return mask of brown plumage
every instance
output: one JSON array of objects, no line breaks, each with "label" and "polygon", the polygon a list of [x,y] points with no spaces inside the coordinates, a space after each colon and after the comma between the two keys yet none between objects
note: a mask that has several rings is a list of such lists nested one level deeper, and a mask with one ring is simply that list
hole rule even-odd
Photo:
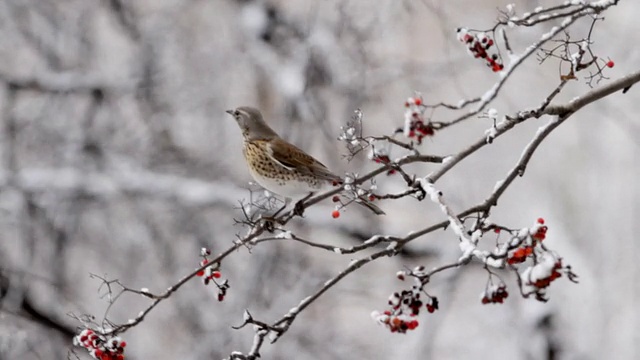
[{"label": "brown plumage", "polygon": [[312,175],[328,181],[341,181],[340,177],[330,172],[326,166],[314,158],[295,146],[285,141],[278,137],[271,140],[267,145],[267,150],[274,160],[289,169],[295,169],[298,173]]}]

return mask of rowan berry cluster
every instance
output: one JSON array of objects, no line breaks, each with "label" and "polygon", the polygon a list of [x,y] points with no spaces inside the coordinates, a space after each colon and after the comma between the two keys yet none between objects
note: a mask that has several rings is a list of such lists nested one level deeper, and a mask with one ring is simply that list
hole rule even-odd
[{"label": "rowan berry cluster", "polygon": [[[387,164],[391,163],[391,160],[388,153],[387,149],[372,148],[372,152],[371,150],[369,155],[370,159],[376,163],[381,164]],[[388,175],[392,175],[396,173],[396,169],[390,168],[392,169],[387,170],[386,174]]]},{"label": "rowan berry cluster", "polygon": [[503,302],[509,295],[506,289],[506,285],[503,283],[498,284],[500,285],[496,285],[489,283],[486,288],[481,295],[481,300],[482,304],[498,303],[502,304]]},{"label": "rowan berry cluster", "polygon": [[405,333],[409,330],[413,330],[418,327],[419,323],[417,319],[415,319],[415,315],[403,315],[405,314],[394,315],[391,310],[387,310],[382,313],[375,311],[371,314],[372,318],[378,323],[385,326],[393,333],[397,332],[400,333]]},{"label": "rowan berry cluster", "polygon": [[[199,277],[202,277],[204,285],[208,285],[213,282],[218,288],[218,301],[223,301],[227,291],[229,288],[228,279],[223,280],[221,283],[216,280],[221,278],[221,273],[217,269],[219,268],[219,264],[216,263],[206,267],[202,270],[200,270],[195,274]],[[209,264],[208,256],[211,255],[211,251],[206,248],[201,248],[201,255],[203,259],[200,262],[200,267],[204,266]]]},{"label": "rowan berry cluster", "polygon": [[530,239],[525,239],[521,246],[511,251],[507,259],[507,264],[512,265],[517,264],[525,262],[527,258],[534,256],[534,248],[541,242],[546,238],[548,227],[544,225],[544,218],[538,218],[536,224],[529,231]]},{"label": "rowan berry cluster", "polygon": [[[409,290],[394,293],[389,297],[388,304],[391,308],[382,312],[376,311],[372,312],[371,317],[378,323],[386,327],[393,333],[405,333],[409,330],[413,330],[420,324],[416,318],[419,314],[422,307],[426,308],[429,313],[433,313],[439,306],[438,299],[425,293],[422,289],[422,285],[419,277],[424,271],[424,267],[418,267],[411,272],[403,271],[397,273],[398,279],[404,281],[406,276],[410,276],[414,277],[416,284]],[[427,296],[424,302],[422,295]]]},{"label": "rowan berry cluster", "polygon": [[466,45],[469,52],[473,57],[485,60],[487,64],[494,72],[498,72],[504,69],[504,66],[501,62],[500,56],[495,50],[494,41],[490,36],[483,32],[471,33],[467,28],[457,28],[457,34],[458,40]]},{"label": "rowan berry cluster", "polygon": [[562,276],[560,271],[564,271],[570,281],[577,282],[577,276],[571,270],[570,266],[563,266],[562,259],[550,252],[546,252],[538,256],[538,261],[535,265],[531,266],[524,270],[520,276],[523,282],[522,287],[523,294],[526,296],[533,294],[538,301],[547,301],[545,290],[553,281]]},{"label": "rowan berry cluster", "polygon": [[[545,270],[546,274],[539,274],[535,277],[530,276],[529,279],[528,284],[536,287],[537,288],[542,289],[548,287],[552,281],[562,276],[558,270],[560,270],[563,268],[562,263],[562,259],[557,259],[553,264],[553,266],[547,267],[549,270]],[[529,274],[531,275],[531,271]]]},{"label": "rowan berry cluster", "polygon": [[89,328],[85,328],[77,335],[73,339],[74,346],[80,346],[86,349],[93,358],[99,360],[124,360],[124,349],[127,343],[117,336],[113,337],[109,337],[101,334]]},{"label": "rowan berry cluster", "polygon": [[424,112],[425,108],[423,100],[419,95],[415,97],[410,97],[405,103],[405,120],[404,135],[411,139],[415,139],[419,145],[422,143],[422,139],[426,136],[430,136],[434,135],[435,130],[430,121],[424,117]]},{"label": "rowan berry cluster", "polygon": [[341,211],[343,208],[349,205],[353,202],[363,202],[367,201],[372,202],[378,198],[372,193],[378,188],[372,179],[370,189],[366,189],[355,183],[358,175],[357,173],[346,173],[343,181],[343,185],[344,192],[340,195],[334,195],[331,200],[336,204],[333,211],[331,213],[332,218],[336,219],[340,217]]},{"label": "rowan berry cluster", "polygon": [[531,256],[533,253],[533,247],[531,246],[525,246],[517,248],[513,251],[507,260],[508,265],[512,265],[522,263],[526,261],[527,257]]},{"label": "rowan berry cluster", "polygon": [[[571,270],[570,266],[564,266],[560,257],[555,253],[547,248],[543,245],[548,229],[543,218],[538,218],[535,225],[530,228],[522,229],[518,235],[513,241],[518,241],[519,247],[509,251],[507,258],[507,263],[511,266],[523,263],[532,258],[532,264],[522,271],[517,269],[521,282],[521,289],[524,296],[535,295],[536,299],[542,301],[546,301],[545,290],[553,281],[562,276],[562,271],[566,274],[569,280],[573,282],[577,282],[577,276]],[[487,296],[488,301],[487,303],[491,302],[491,296]],[[492,294],[497,294],[499,288]],[[484,297],[483,293],[483,303],[485,303]]]}]

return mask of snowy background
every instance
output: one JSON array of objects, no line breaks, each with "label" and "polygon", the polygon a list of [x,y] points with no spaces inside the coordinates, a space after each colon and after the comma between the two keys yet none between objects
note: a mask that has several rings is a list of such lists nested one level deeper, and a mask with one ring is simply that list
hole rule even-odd
[{"label": "snowy background", "polygon": [[[403,124],[403,101],[419,90],[427,103],[450,102],[482,95],[498,77],[469,55],[454,35],[457,26],[486,30],[510,1],[470,0],[296,1],[166,0],[0,0],[0,359],[64,359],[77,323],[68,313],[104,316],[108,304],[91,273],[120,280],[128,286],[159,292],[195,268],[202,245],[220,251],[246,230],[234,225],[239,200],[248,199],[249,175],[242,160],[240,130],[224,110],[243,105],[259,106],[272,126],[285,138],[307,150],[339,174],[376,168],[363,156],[346,163],[344,146],[335,139],[355,108],[362,108],[366,134],[382,135]],[[406,266],[436,266],[455,261],[460,254],[452,233],[440,231],[414,242],[397,257],[380,259],[350,276],[306,310],[275,345],[265,345],[262,352],[265,359],[466,359],[630,359],[640,352],[638,234],[640,230],[640,122],[640,90],[634,87],[626,95],[615,94],[581,110],[547,139],[528,166],[526,176],[517,179],[493,211],[492,221],[514,227],[528,226],[542,216],[549,227],[546,244],[558,251],[580,276],[580,285],[571,284],[564,278],[552,283],[548,304],[519,298],[515,287],[504,305],[481,305],[479,298],[487,277],[478,264],[437,275],[428,290],[439,297],[441,310],[432,315],[421,314],[421,327],[405,335],[391,334],[370,319],[371,310],[384,309],[388,295],[402,286],[394,274]],[[261,244],[250,252],[241,249],[222,265],[231,286],[226,300],[219,304],[214,290],[194,280],[152,312],[142,324],[125,334],[129,359],[221,359],[234,350],[248,352],[253,336],[252,329],[233,330],[229,327],[241,324],[245,307],[259,320],[274,321],[347,265],[352,258],[284,241]],[[380,218],[351,207],[338,219],[330,219],[330,201],[309,209],[304,220],[295,220],[291,229],[303,237],[349,247],[376,233],[402,235],[445,218],[433,203],[406,199],[381,203],[388,215]],[[437,183],[453,207],[461,210],[484,199],[516,160],[544,119],[529,121],[471,157]],[[607,73],[613,80],[636,70],[640,60],[640,3],[627,0],[608,11],[593,33],[596,52],[617,62]],[[538,104],[558,84],[558,63],[529,60],[509,82],[493,105],[501,116]],[[458,151],[490,127],[490,120],[477,118],[437,134],[420,146],[424,153],[444,155]],[[127,322],[149,302],[140,296],[125,295],[109,310],[110,321]],[[514,32],[512,47],[521,51],[553,25],[549,24]],[[557,101],[563,103],[589,90],[582,80],[569,83]],[[403,191],[401,179],[380,177],[379,188],[391,192]],[[514,2],[521,13],[554,1],[523,0]],[[582,38],[590,23],[582,21],[570,33]],[[421,164],[409,168],[422,176],[437,165]],[[433,117],[450,120],[451,114],[438,109]]]}]

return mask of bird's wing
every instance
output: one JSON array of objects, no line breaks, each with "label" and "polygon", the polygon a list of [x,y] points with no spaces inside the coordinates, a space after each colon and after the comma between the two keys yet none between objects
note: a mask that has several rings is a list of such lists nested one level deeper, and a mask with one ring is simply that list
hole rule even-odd
[{"label": "bird's wing", "polygon": [[279,138],[275,138],[268,142],[267,151],[269,155],[274,161],[291,170],[295,169],[303,173],[307,173],[331,181],[337,181],[341,178],[330,172],[327,167],[314,158],[295,146]]}]

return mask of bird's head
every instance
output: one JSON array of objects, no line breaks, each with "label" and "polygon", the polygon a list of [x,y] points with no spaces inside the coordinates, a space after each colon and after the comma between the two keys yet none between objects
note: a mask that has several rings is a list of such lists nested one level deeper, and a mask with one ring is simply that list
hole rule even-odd
[{"label": "bird's head", "polygon": [[234,110],[227,110],[226,112],[233,116],[242,131],[244,137],[248,140],[266,139],[267,140],[277,136],[277,135],[265,122],[260,111],[255,108],[246,106],[242,106]]}]

